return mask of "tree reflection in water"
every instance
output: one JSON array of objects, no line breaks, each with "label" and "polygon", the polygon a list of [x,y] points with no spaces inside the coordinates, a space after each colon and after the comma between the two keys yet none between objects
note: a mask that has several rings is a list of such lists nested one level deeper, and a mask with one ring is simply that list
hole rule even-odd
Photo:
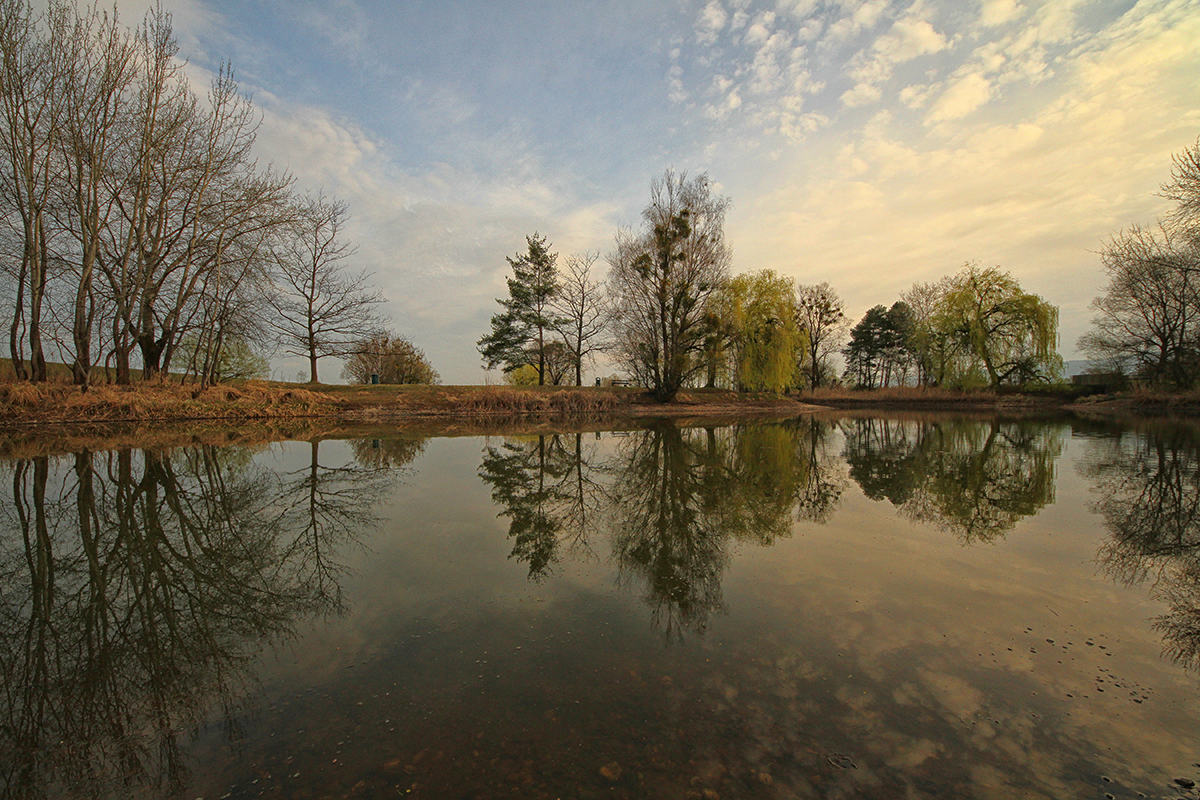
[{"label": "tree reflection in water", "polygon": [[711,615],[722,611],[721,579],[728,565],[730,544],[745,541],[765,546],[790,533],[793,519],[824,522],[836,506],[842,491],[841,476],[828,449],[829,423],[807,419],[772,425],[743,425],[721,428],[680,428],[669,422],[622,435],[616,449],[582,445],[583,435],[542,436],[486,447],[479,473],[510,521],[509,535],[514,541],[512,556],[528,564],[532,580],[542,580],[558,560],[561,543],[590,551],[592,538],[607,537],[623,583],[642,586],[656,625],[669,635],[704,630]]},{"label": "tree reflection in water", "polygon": [[734,516],[721,499],[733,495],[734,488],[720,486],[725,476],[729,429],[682,430],[666,423],[630,438],[623,450],[613,494],[612,547],[623,581],[636,580],[642,584],[656,624],[668,635],[686,628],[705,629],[709,615],[722,609],[721,577],[728,563],[727,530],[722,524]]},{"label": "tree reflection in water", "polygon": [[1152,594],[1171,610],[1155,619],[1154,628],[1163,635],[1166,654],[1191,669],[1200,669],[1200,437],[1194,425],[1180,422],[1147,425],[1142,432],[1127,431],[1094,441],[1092,450],[1081,470],[1094,481],[1093,489],[1099,496],[1092,509],[1102,515],[1111,535],[1098,554],[1098,561],[1110,576],[1130,586],[1152,581]]},{"label": "tree reflection in water", "polygon": [[875,418],[850,420],[845,423],[845,454],[851,476],[871,500],[888,500],[912,521],[932,524],[953,533],[963,544],[992,541],[1010,531],[1021,519],[1032,516],[1055,499],[1055,463],[1062,450],[1061,435],[1056,427],[1032,420],[984,420],[952,419],[933,422]]},{"label": "tree reflection in water", "polygon": [[164,794],[179,792],[189,780],[178,737],[216,715],[233,738],[237,736],[235,720],[245,711],[253,663],[264,647],[287,640],[299,620],[340,608],[336,545],[367,529],[369,510],[388,479],[384,470],[372,468],[326,469],[319,465],[317,442],[308,468],[284,479],[254,462],[248,449],[203,447],[165,452],[129,450],[9,461],[11,495],[0,510],[0,667],[4,688],[0,709],[0,779],[3,796],[37,797],[55,786],[70,796],[102,795],[119,787],[147,787]]},{"label": "tree reflection in water", "polygon": [[492,487],[492,500],[505,508],[500,514],[510,518],[509,537],[514,540],[511,557],[529,565],[529,578],[539,582],[549,576],[561,558],[560,547],[564,542],[575,552],[587,551],[588,525],[598,505],[601,492],[598,476],[605,466],[596,455],[594,442],[584,443],[584,433],[542,435],[511,439],[498,446],[487,445],[479,471],[480,478]]}]

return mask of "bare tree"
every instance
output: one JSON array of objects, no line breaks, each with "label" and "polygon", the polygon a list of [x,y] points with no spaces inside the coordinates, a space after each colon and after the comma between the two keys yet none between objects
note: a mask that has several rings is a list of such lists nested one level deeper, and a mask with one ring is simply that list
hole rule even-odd
[{"label": "bare tree", "polygon": [[[290,274],[301,287],[306,263],[314,306],[303,310],[317,321],[306,333],[305,355],[336,351],[336,340],[362,335],[357,323],[342,329],[346,299],[370,305],[379,298],[365,289],[365,276],[351,278],[323,268],[349,254],[336,233],[345,211],[322,200],[296,204],[287,172],[259,168],[251,153],[260,121],[227,67],[219,71],[207,98],[199,98],[184,74],[169,14],[156,5],[134,31],[119,25],[114,12],[81,11],[72,0],[51,0],[40,15],[30,0],[0,2],[0,224],[11,358],[18,378],[45,379],[46,350],[72,365],[74,381],[86,389],[95,362],[116,366],[116,382],[128,384],[139,361],[144,377],[164,377],[181,345],[201,383],[216,379],[226,341],[263,347],[268,316],[261,311],[272,286],[266,270]],[[284,270],[269,256],[292,256]]]},{"label": "bare tree", "polygon": [[901,294],[901,299],[908,307],[912,316],[912,329],[910,345],[917,370],[917,383],[922,386],[937,385],[944,380],[948,363],[956,352],[957,343],[947,338],[936,336],[932,326],[941,298],[947,293],[948,277],[938,282],[914,283],[909,291]]},{"label": "bare tree", "polygon": [[162,304],[171,295],[169,283],[179,266],[198,208],[196,173],[191,170],[192,148],[198,144],[202,114],[183,74],[168,14],[157,8],[150,12],[135,35],[135,80],[130,90],[128,108],[121,121],[125,141],[110,165],[114,199],[120,212],[109,222],[104,255],[100,264],[114,312],[110,320],[112,345],[119,383],[130,383],[130,355],[138,349],[145,377],[159,373],[162,355],[175,332],[163,317]]},{"label": "bare tree", "polygon": [[829,357],[839,350],[850,324],[845,315],[842,300],[826,281],[817,285],[802,285],[797,287],[796,313],[798,325],[807,335],[807,346],[801,368],[808,373],[810,388],[820,387],[824,375],[830,371]]},{"label": "bare tree", "polygon": [[[40,21],[27,1],[0,2],[0,122],[3,128],[3,172],[1,186],[6,206],[19,217],[20,261],[16,267],[14,308],[10,327],[10,353],[17,378],[46,379],[46,367],[42,336],[43,316],[50,263],[48,217],[52,188],[58,174],[55,145],[63,109],[61,98],[66,76],[62,47],[56,47],[57,36],[40,31]],[[60,31],[66,8],[55,3],[47,14],[48,27]],[[24,361],[24,340],[28,338],[29,368]]]},{"label": "bare tree", "polygon": [[116,197],[108,188],[114,151],[122,145],[120,125],[127,110],[127,90],[134,78],[134,45],[126,31],[118,26],[115,16],[99,15],[94,11],[74,18],[63,46],[69,50],[70,77],[65,88],[61,144],[63,152],[64,202],[68,218],[65,225],[78,245],[73,255],[74,297],[71,332],[74,354],[72,369],[74,382],[87,390],[92,366],[92,336],[97,304],[92,282],[102,253],[105,231],[116,210]]},{"label": "bare tree", "polygon": [[1200,236],[1200,168],[1200,138],[1192,146],[1173,156],[1171,180],[1162,186],[1162,196],[1175,201],[1177,205],[1170,216],[1171,222],[1180,225],[1186,229],[1190,228],[1192,238]]},{"label": "bare tree", "polygon": [[310,365],[310,383],[318,383],[317,360],[325,356],[340,356],[354,352],[365,330],[372,330],[382,326],[374,307],[382,301],[381,293],[369,287],[369,273],[345,273],[343,263],[356,249],[341,236],[348,212],[345,203],[320,196],[300,201],[296,219],[285,236],[281,237],[273,249],[273,291],[268,299],[275,314],[270,322],[285,353],[307,357]]},{"label": "bare tree", "polygon": [[1093,320],[1094,329],[1081,337],[1077,345],[1088,356],[1121,371],[1133,371],[1150,380],[1179,388],[1191,387],[1200,375],[1200,249],[1195,239],[1172,227],[1144,228],[1136,225],[1112,237],[1100,255],[1110,280],[1104,293],[1093,301],[1092,308],[1097,312]]},{"label": "bare tree", "polygon": [[591,272],[598,258],[598,253],[586,253],[581,255],[571,255],[566,258],[559,279],[559,290],[553,301],[553,309],[559,318],[558,330],[574,363],[575,381],[577,386],[582,386],[582,367],[585,360],[595,353],[604,350],[603,337],[608,321],[604,301],[604,283],[593,281]]},{"label": "bare tree", "polygon": [[[254,235],[244,234],[222,235],[218,239],[213,267],[205,276],[204,285],[198,300],[181,326],[182,342],[190,340],[189,354],[191,358],[186,367],[199,381],[202,389],[220,378],[218,365],[222,364],[227,346],[234,341],[260,351],[267,351],[275,343],[265,321],[269,318],[270,277],[266,268],[270,243],[276,224],[254,230]],[[285,216],[271,218],[268,211],[260,210],[269,219],[286,220]]]},{"label": "bare tree", "polygon": [[713,194],[708,176],[702,173],[689,180],[686,174],[669,169],[651,181],[651,200],[643,213],[643,231],[619,230],[615,250],[610,256],[610,290],[613,308],[614,350],[619,362],[662,401],[670,401],[691,377],[706,367],[701,355],[704,345],[706,305],[729,271],[732,254],[723,236],[724,219],[730,200]]}]

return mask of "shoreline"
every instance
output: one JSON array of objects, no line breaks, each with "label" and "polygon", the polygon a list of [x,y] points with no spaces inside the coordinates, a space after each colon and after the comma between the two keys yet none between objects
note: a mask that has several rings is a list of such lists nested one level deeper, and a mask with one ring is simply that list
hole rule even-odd
[{"label": "shoreline", "polygon": [[197,395],[187,386],[94,387],[85,394],[70,386],[0,385],[0,457],[25,458],[90,450],[131,448],[152,450],[199,445],[241,445],[255,447],[282,440],[368,439],[567,434],[641,430],[665,420],[682,427],[710,427],[755,420],[855,417],[878,415],[925,419],[946,416],[1064,416],[1096,420],[1200,417],[1200,406],[1193,399],[1104,397],[1069,403],[1050,397],[915,391],[786,396],[741,394],[726,390],[685,390],[674,404],[658,404],[641,389],[578,387],[371,387],[247,384],[214,386]]},{"label": "shoreline", "polygon": [[1200,397],[1185,395],[1064,396],[916,389],[890,389],[867,391],[829,390],[781,396],[716,389],[685,389],[670,403],[658,403],[643,389],[620,387],[400,386],[309,385],[248,381],[212,386],[202,391],[186,385],[92,386],[86,393],[67,385],[0,384],[0,432],[29,431],[50,426],[89,426],[182,424],[187,426],[280,424],[290,420],[320,420],[334,424],[369,424],[428,423],[440,428],[447,422],[479,424],[603,418],[606,422],[652,418],[791,416],[832,411],[1015,412],[1159,416],[1163,415],[1200,416]]}]

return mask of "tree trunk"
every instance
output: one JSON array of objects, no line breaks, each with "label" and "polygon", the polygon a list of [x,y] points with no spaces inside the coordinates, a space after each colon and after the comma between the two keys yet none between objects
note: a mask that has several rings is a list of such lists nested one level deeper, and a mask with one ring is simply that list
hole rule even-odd
[{"label": "tree trunk", "polygon": [[22,335],[21,330],[23,326],[24,314],[24,291],[27,272],[27,260],[23,258],[17,282],[17,293],[14,305],[13,316],[9,331],[10,335],[10,352],[14,373],[17,380],[28,380],[28,374],[23,354]]},{"label": "tree trunk", "polygon": [[85,256],[80,282],[76,294],[72,335],[75,351],[75,356],[72,368],[73,374],[73,382],[85,392],[88,388],[92,364],[91,351],[91,331],[92,315],[89,310],[90,291],[93,256],[89,255]]},{"label": "tree trunk", "polygon": [[539,386],[545,386],[545,357],[544,334],[543,328],[539,326],[538,331],[538,343],[539,361],[538,365],[539,381]]}]

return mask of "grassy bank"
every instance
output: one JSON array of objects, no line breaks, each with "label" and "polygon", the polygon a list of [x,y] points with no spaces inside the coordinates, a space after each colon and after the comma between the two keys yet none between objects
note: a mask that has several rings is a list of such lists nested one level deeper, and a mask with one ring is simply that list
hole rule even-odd
[{"label": "grassy bank", "polygon": [[847,410],[896,409],[920,411],[1071,410],[1193,414],[1200,413],[1200,392],[1184,394],[1137,393],[1076,399],[1069,393],[1027,394],[906,387],[864,391],[834,388],[783,396],[705,389],[684,390],[671,405],[658,403],[642,389],[619,387],[400,386],[311,385],[248,380],[204,389],[176,384],[140,384],[130,387],[97,385],[85,392],[66,384],[0,383],[0,425],[8,428],[61,423],[144,423],[221,421],[237,423],[310,419],[393,424],[400,420],[551,420],[664,416],[687,417],[769,416],[792,415],[820,408]]},{"label": "grassy bank", "polygon": [[1074,401],[1075,395],[1070,392],[1047,392],[1037,393],[977,390],[968,391],[933,387],[893,387],[871,390],[861,390],[833,387],[798,394],[798,399],[803,402],[829,407],[845,409],[874,408],[895,408],[929,410],[969,410],[1057,408]]},{"label": "grassy bank", "polygon": [[303,385],[249,380],[200,390],[176,384],[145,384],[129,387],[101,385],[82,393],[78,388],[59,384],[8,383],[0,386],[0,424],[11,426],[62,423],[143,422],[223,420],[234,421],[328,418],[362,421],[420,418],[572,418],[618,416],[694,415],[700,413],[796,413],[802,410],[795,400],[766,395],[747,395],[718,390],[682,391],[674,404],[659,404],[641,389],[582,387],[393,386]]}]

